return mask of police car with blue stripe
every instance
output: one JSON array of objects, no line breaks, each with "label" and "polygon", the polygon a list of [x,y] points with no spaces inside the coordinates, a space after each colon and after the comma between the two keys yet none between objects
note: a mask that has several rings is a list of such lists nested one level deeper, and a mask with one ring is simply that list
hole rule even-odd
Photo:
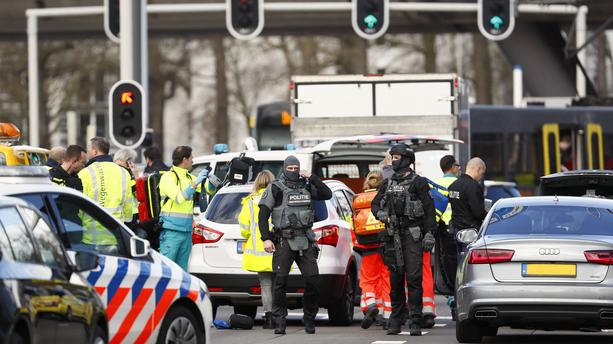
[{"label": "police car with blue stripe", "polygon": [[[49,182],[47,169],[35,167],[12,167],[0,170],[0,194],[23,199],[38,209],[47,219],[69,253],[83,251],[96,253],[99,257],[98,268],[80,273],[96,290],[105,304],[109,325],[109,343],[168,343],[175,342],[198,343],[209,343],[212,318],[212,310],[207,288],[204,282],[186,272],[173,262],[150,248],[148,242],[138,237],[122,223],[81,193]],[[100,246],[84,243],[83,234],[93,229],[97,233],[115,239]]]}]

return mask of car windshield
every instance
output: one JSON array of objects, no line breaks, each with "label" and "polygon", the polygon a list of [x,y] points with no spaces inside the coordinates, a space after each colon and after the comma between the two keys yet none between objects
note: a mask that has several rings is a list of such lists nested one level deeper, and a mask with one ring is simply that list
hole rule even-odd
[{"label": "car windshield", "polygon": [[538,205],[532,206],[517,205],[513,207],[504,207],[496,209],[492,215],[485,231],[485,235],[517,234],[526,235],[613,235],[613,209],[579,206]]},{"label": "car windshield", "polygon": [[[264,170],[268,170],[273,173],[274,176],[278,176],[282,169],[283,165],[283,160],[278,160],[276,161],[255,161],[253,168],[251,179],[250,181],[254,180],[258,173]],[[214,173],[217,177],[223,180],[228,172],[229,166],[229,162],[217,162]]]},{"label": "car windshield", "polygon": [[[238,217],[242,208],[241,202],[244,197],[248,196],[248,193],[226,193],[224,194],[218,194],[214,196],[209,206],[205,216],[207,220],[217,223],[224,224],[238,224]],[[328,216],[328,213],[325,201],[313,201],[313,207],[315,214],[315,222],[327,220]]]},{"label": "car windshield", "polygon": [[519,192],[515,187],[503,186],[492,186],[487,188],[487,193],[485,198],[492,200],[492,203],[494,203],[500,199],[506,198],[517,197],[521,196]]}]

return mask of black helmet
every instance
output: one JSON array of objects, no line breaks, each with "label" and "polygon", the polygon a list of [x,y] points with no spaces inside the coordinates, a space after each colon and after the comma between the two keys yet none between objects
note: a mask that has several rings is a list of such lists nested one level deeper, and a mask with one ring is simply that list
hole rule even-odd
[{"label": "black helmet", "polygon": [[415,155],[414,151],[407,145],[402,143],[401,144],[397,144],[391,147],[389,153],[391,155],[400,155],[404,158],[408,158],[409,161],[410,159],[410,163],[414,163],[415,161]]}]

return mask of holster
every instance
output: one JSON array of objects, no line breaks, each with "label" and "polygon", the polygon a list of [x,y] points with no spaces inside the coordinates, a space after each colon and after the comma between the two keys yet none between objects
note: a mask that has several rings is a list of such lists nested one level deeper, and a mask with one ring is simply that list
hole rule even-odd
[{"label": "holster", "polygon": [[419,243],[421,241],[422,233],[420,227],[409,227],[408,229],[410,236],[415,243]]}]

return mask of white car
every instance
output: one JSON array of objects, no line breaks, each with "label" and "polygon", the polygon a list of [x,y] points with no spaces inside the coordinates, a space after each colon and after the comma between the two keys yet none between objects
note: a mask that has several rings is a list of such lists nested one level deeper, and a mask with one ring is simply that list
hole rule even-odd
[{"label": "white car", "polygon": [[[189,272],[207,282],[214,309],[220,305],[234,305],[235,312],[255,317],[257,306],[261,304],[260,289],[257,274],[242,269],[242,254],[246,240],[241,235],[238,220],[238,216],[241,210],[241,200],[252,191],[253,184],[224,186],[212,199],[208,208],[201,218],[193,235],[194,244],[189,265]],[[314,201],[315,221],[313,228],[321,251],[318,258],[320,278],[320,306],[328,309],[329,318],[332,323],[338,325],[350,325],[353,319],[355,296],[358,284],[359,258],[352,250],[351,227],[353,192],[344,184],[338,181],[324,181],[333,192],[333,197],[326,201]],[[299,270],[294,263],[288,282],[287,295],[289,308],[299,308],[304,289]]]},{"label": "white car", "polygon": [[[99,256],[99,268],[80,273],[98,292],[106,308],[109,326],[109,343],[170,343],[194,340],[199,343],[210,343],[210,328],[212,321],[212,309],[206,284],[197,278],[188,274],[173,262],[150,248],[147,241],[137,237],[133,232],[82,193],[50,182],[47,169],[43,167],[5,167],[0,170],[0,195],[17,197],[28,202],[40,211],[58,235],[69,254],[80,251],[94,252]],[[108,245],[104,251],[97,247],[83,243],[84,226],[93,225],[100,231],[113,236],[117,240],[117,245]]]}]

